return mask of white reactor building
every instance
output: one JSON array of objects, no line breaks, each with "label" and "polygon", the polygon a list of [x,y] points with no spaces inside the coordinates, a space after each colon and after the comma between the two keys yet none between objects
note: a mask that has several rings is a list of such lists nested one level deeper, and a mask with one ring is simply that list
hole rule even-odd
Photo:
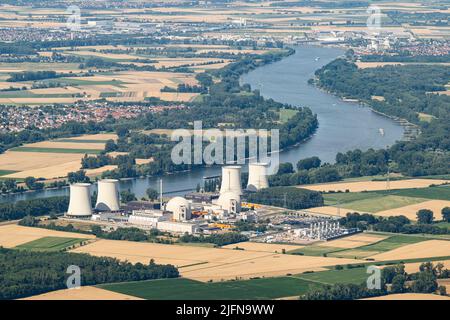
[{"label": "white reactor building", "polygon": [[114,179],[105,179],[98,182],[98,194],[96,206],[96,210],[101,211],[106,211],[110,212],[119,211],[120,209],[119,192],[118,187],[119,181]]},{"label": "white reactor building", "polygon": [[226,166],[222,167],[222,179],[220,193],[221,194],[228,192],[233,192],[239,195],[243,194],[241,183],[241,167],[239,166]]},{"label": "white reactor building", "polygon": [[78,218],[90,218],[92,215],[92,211],[90,189],[91,184],[87,183],[78,183],[70,185],[70,196],[69,207],[67,212],[67,216]]},{"label": "white reactor building", "polygon": [[250,163],[249,166],[249,172],[247,190],[256,192],[257,191],[269,187],[268,176],[268,164],[264,163]]}]

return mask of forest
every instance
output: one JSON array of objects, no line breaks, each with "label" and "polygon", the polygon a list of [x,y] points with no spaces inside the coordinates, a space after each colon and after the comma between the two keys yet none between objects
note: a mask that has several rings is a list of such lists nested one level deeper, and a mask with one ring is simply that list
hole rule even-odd
[{"label": "forest", "polygon": [[[450,67],[437,65],[421,65],[385,66],[376,68],[358,69],[356,65],[344,59],[337,59],[316,72],[315,84],[328,91],[342,97],[357,99],[370,106],[375,110],[390,116],[402,118],[416,124],[420,127],[421,133],[418,137],[410,141],[399,141],[387,150],[369,151],[381,154],[368,172],[361,167],[363,158],[367,153],[356,150],[349,157],[338,155],[337,160],[338,164],[347,166],[357,176],[358,171],[362,175],[378,171],[382,174],[385,170],[387,161],[392,161],[393,169],[405,175],[414,176],[446,174],[450,173],[450,96],[437,93],[446,90],[446,85],[450,76]],[[435,117],[431,122],[420,121],[419,113],[424,113]],[[373,99],[374,96],[383,97],[383,99]]]},{"label": "forest", "polygon": [[78,254],[62,252],[34,252],[0,248],[0,264],[2,272],[0,274],[0,299],[11,300],[67,288],[66,282],[70,274],[66,273],[67,268],[72,265],[80,267],[81,273],[81,286],[87,286],[105,283],[118,282],[136,281],[165,278],[175,278],[179,276],[178,269],[171,265],[159,265],[150,260],[148,264],[123,262],[116,259],[103,257],[96,257],[85,254]]},{"label": "forest", "polygon": [[304,209],[323,206],[323,196],[318,192],[292,187],[273,187],[271,188],[263,189],[255,193],[249,194],[247,198],[248,202],[274,206],[286,208],[294,210]]}]

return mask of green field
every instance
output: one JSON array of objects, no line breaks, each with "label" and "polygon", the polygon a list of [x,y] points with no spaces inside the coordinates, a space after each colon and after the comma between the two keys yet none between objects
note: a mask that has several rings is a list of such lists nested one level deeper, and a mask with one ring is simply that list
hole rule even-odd
[{"label": "green field", "polygon": [[335,205],[339,203],[341,204],[345,204],[357,201],[373,199],[378,199],[382,197],[382,195],[380,195],[375,192],[367,192],[349,193],[345,193],[341,192],[343,193],[331,193],[323,194],[324,202],[325,200],[325,205]]},{"label": "green field", "polygon": [[344,206],[347,209],[351,209],[360,212],[367,212],[374,213],[378,212],[402,207],[426,201],[425,199],[420,198],[406,197],[390,195],[385,196],[376,197],[345,203]]},{"label": "green field", "polygon": [[52,153],[71,153],[90,154],[98,154],[102,152],[104,150],[86,149],[76,149],[54,148],[46,148],[26,147],[18,147],[10,149],[12,151],[21,152]]},{"label": "green field", "polygon": [[282,108],[279,113],[280,115],[280,121],[281,123],[285,123],[288,121],[298,113],[298,111],[293,109],[286,109]]},{"label": "green field", "polygon": [[327,284],[331,285],[340,283],[344,283],[346,284],[351,283],[356,284],[360,284],[366,281],[368,276],[369,276],[366,272],[368,268],[353,268],[351,269],[333,270],[308,273],[297,275],[294,277],[301,279],[316,282],[322,284]]},{"label": "green field", "polygon": [[175,300],[220,300],[243,299],[273,299],[277,298],[301,295],[305,293],[309,290],[320,286],[320,284],[294,277],[280,277],[278,278],[266,278],[241,281],[232,281],[212,283],[205,283],[183,278],[145,281],[129,283],[124,283],[100,285],[98,287],[109,290],[150,300],[160,300],[164,299]]},{"label": "green field", "polygon": [[60,251],[64,249],[80,243],[87,239],[72,238],[60,237],[45,237],[40,239],[36,240],[17,246],[16,248],[34,251]]},{"label": "green field", "polygon": [[333,252],[341,251],[346,249],[332,247],[328,247],[311,245],[312,246],[307,246],[303,248],[297,249],[290,251],[287,252],[290,254],[302,254],[308,256],[322,256],[325,254],[327,255]]},{"label": "green field", "polygon": [[18,172],[19,171],[7,170],[0,170],[0,176],[3,176],[11,174]]},{"label": "green field", "polygon": [[378,194],[384,194],[388,193],[392,195],[407,197],[412,197],[428,199],[437,200],[450,200],[450,185],[443,185],[441,186],[437,186],[425,188],[410,189],[396,190],[389,192],[379,191]]},{"label": "green field", "polygon": [[430,240],[430,238],[418,236],[402,235],[394,235],[390,237],[379,242],[364,246],[358,248],[358,250],[366,250],[370,251],[383,252],[388,251],[410,244],[412,244],[428,240]]}]

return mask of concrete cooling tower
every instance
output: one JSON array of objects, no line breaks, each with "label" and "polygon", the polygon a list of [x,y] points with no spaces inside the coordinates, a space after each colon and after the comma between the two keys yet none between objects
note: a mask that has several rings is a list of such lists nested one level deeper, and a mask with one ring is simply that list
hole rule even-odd
[{"label": "concrete cooling tower", "polygon": [[264,163],[253,163],[249,164],[249,172],[247,190],[255,192],[261,189],[267,188],[269,187],[267,170],[268,168],[268,164]]},{"label": "concrete cooling tower", "polygon": [[220,194],[231,191],[241,195],[243,194],[241,184],[241,167],[239,166],[225,166],[223,167],[222,168],[222,181],[221,185]]},{"label": "concrete cooling tower", "polygon": [[91,185],[87,183],[78,183],[70,185],[70,198],[69,207],[67,212],[67,216],[83,218],[92,216],[90,188]]},{"label": "concrete cooling tower", "polygon": [[119,211],[120,209],[119,193],[118,188],[118,180],[112,179],[106,179],[98,181],[98,194],[96,206],[96,210],[103,211]]}]

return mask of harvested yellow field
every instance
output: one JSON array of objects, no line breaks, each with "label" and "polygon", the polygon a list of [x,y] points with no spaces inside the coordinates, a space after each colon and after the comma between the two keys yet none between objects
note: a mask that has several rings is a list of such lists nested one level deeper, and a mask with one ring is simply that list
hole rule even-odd
[{"label": "harvested yellow field", "polygon": [[116,165],[107,165],[99,168],[91,169],[84,170],[86,171],[86,175],[90,177],[101,175],[103,172],[117,169],[119,167]]},{"label": "harvested yellow field", "polygon": [[70,140],[105,140],[103,141],[112,140],[117,140],[118,138],[116,134],[112,133],[100,133],[98,134],[84,135],[76,137],[71,137]]},{"label": "harvested yellow field", "polygon": [[118,293],[94,287],[90,286],[88,286],[75,289],[68,289],[55,291],[38,295],[25,298],[19,300],[142,300],[142,299],[132,296]]},{"label": "harvested yellow field", "polygon": [[229,249],[233,249],[237,247],[244,250],[249,251],[265,252],[274,253],[281,253],[284,248],[287,252],[288,251],[299,249],[305,247],[303,246],[284,244],[271,244],[267,243],[249,242],[242,242],[240,243],[232,244],[224,246],[221,248]]},{"label": "harvested yellow field", "polygon": [[26,243],[45,237],[59,237],[76,238],[89,239],[93,239],[96,237],[93,235],[89,235],[77,233],[64,232],[39,228],[19,226],[20,225],[4,225],[0,227],[0,246],[7,248],[12,248],[22,244]]},{"label": "harvested yellow field", "polygon": [[409,293],[404,293],[406,294],[395,294],[377,297],[367,298],[361,300],[450,300],[450,296],[442,296],[434,294]]},{"label": "harvested yellow field", "polygon": [[183,246],[108,240],[100,240],[73,250],[71,252],[86,253],[96,256],[107,256],[129,261],[133,263],[148,263],[152,258],[156,263],[165,264],[172,264],[178,267],[182,276],[202,281],[241,278],[247,278],[259,276],[274,276],[298,273],[306,271],[320,271],[326,266],[332,266],[338,264],[355,263],[359,260],[300,256],[277,254],[260,251],[248,251],[187,246]]},{"label": "harvested yellow field", "polygon": [[[335,191],[345,192],[347,189],[350,192],[375,191],[387,189],[387,181],[359,181],[357,182],[345,182],[326,184],[307,185],[303,185],[297,186],[300,188],[324,192]],[[448,183],[450,183],[450,180],[446,180],[418,179],[409,179],[407,180],[390,181],[390,189],[393,190],[398,189],[419,188],[423,188],[428,187],[432,185],[438,185]]]},{"label": "harvested yellow field", "polygon": [[65,163],[77,161],[80,163],[81,159],[85,154],[62,153],[24,152],[8,151],[0,155],[0,170],[6,170],[21,171],[38,169],[58,165]]},{"label": "harvested yellow field", "polygon": [[422,209],[427,209],[433,211],[434,215],[434,221],[442,220],[442,212],[441,212],[444,207],[450,207],[450,201],[438,200],[432,200],[394,209],[392,209],[375,213],[375,215],[380,216],[386,217],[393,216],[398,216],[402,215],[405,216],[411,220],[417,220],[417,212]]},{"label": "harvested yellow field", "polygon": [[233,262],[219,264],[215,263],[193,266],[180,269],[182,276],[200,281],[207,281],[211,280],[218,281],[236,279],[247,279],[255,277],[269,277],[284,276],[290,274],[296,274],[311,271],[317,272],[327,270],[323,267],[337,265],[342,263],[345,264],[361,262],[361,260],[317,257],[289,255],[287,254],[266,254],[265,256],[257,257],[252,259],[248,258]]},{"label": "harvested yellow field", "polygon": [[[406,273],[410,274],[419,272],[420,271],[420,267],[423,263],[424,262],[420,262],[416,263],[408,263],[404,264]],[[450,260],[445,260],[443,261],[434,261],[432,262],[435,267],[438,263],[442,263],[444,265],[444,269],[450,269]],[[389,266],[384,266],[381,268],[387,267]]]},{"label": "harvested yellow field", "polygon": [[40,142],[29,144],[24,145],[24,147],[39,148],[51,148],[72,149],[76,149],[99,150],[103,150],[105,146],[105,143],[84,143],[70,142],[48,141],[42,141],[44,142]]},{"label": "harvested yellow field", "polygon": [[421,242],[404,246],[387,252],[380,253],[370,257],[378,261],[396,260],[407,259],[427,258],[432,257],[442,257],[450,255],[450,241],[440,240],[430,240]]},{"label": "harvested yellow field", "polygon": [[387,238],[388,236],[373,234],[366,234],[362,233],[364,234],[359,234],[347,237],[318,244],[318,246],[330,247],[343,248],[350,249],[375,243]]},{"label": "harvested yellow field", "polygon": [[[75,161],[65,162],[57,165],[47,166],[35,169],[27,170],[22,171],[6,175],[5,178],[13,178],[17,179],[19,178],[34,177],[48,179],[52,179],[57,178],[66,177],[69,172],[73,172],[77,171],[81,169],[81,159],[85,155],[79,154],[79,159]],[[33,153],[33,157],[39,155],[39,153]]]},{"label": "harvested yellow field", "polygon": [[404,65],[404,63],[396,62],[356,62],[357,67],[360,69],[373,68],[385,66],[390,65]]}]

